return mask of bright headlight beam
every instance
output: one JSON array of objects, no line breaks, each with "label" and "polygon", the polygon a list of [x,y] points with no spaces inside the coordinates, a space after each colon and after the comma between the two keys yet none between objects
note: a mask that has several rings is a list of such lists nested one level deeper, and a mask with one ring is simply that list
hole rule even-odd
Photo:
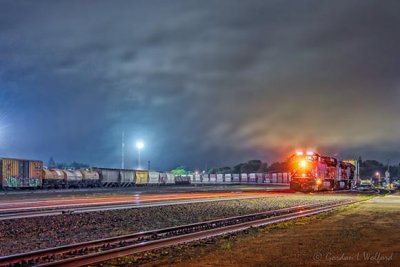
[{"label": "bright headlight beam", "polygon": [[300,167],[302,168],[306,168],[307,166],[307,162],[305,160],[301,160],[299,163]]}]

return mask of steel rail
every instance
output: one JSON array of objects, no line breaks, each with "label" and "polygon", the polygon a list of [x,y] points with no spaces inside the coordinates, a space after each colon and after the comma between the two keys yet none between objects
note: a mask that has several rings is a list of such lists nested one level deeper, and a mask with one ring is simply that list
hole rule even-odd
[{"label": "steel rail", "polygon": [[[220,201],[238,200],[245,199],[267,198],[273,196],[267,195],[259,195],[255,196],[240,196],[218,197],[197,198],[189,199],[166,200],[152,201],[144,201],[140,203],[125,202],[107,203],[76,204],[58,206],[45,207],[19,208],[16,210],[11,208],[7,209],[0,209],[0,221],[5,220],[27,218],[47,216],[53,216],[65,214],[80,213],[110,210],[116,210],[137,208],[154,207],[185,204],[202,203]],[[310,194],[327,194],[350,193],[354,193],[349,191],[334,191],[332,192],[315,192]],[[283,197],[280,195],[276,195],[272,197]]]},{"label": "steel rail", "polygon": [[0,266],[75,266],[80,266],[99,262],[154,249],[192,241],[225,234],[263,225],[270,224],[316,214],[330,210],[340,206],[352,204],[357,201],[350,201],[348,202],[337,202],[324,205],[319,204],[303,205],[258,213],[232,217],[157,230],[109,238],[37,251],[20,254],[12,255],[0,258]]},{"label": "steel rail", "polygon": [[[3,220],[16,219],[37,217],[48,216],[55,216],[65,214],[72,214],[101,211],[141,208],[151,207],[155,207],[186,204],[203,203],[221,201],[239,200],[250,199],[264,198],[273,197],[269,195],[259,195],[257,196],[243,196],[221,197],[199,198],[166,201],[156,201],[137,203],[130,203],[128,202],[124,204],[119,203],[99,204],[88,205],[80,207],[78,206],[72,206],[69,208],[60,207],[62,208],[48,208],[40,209],[40,207],[33,210],[26,209],[15,212],[3,211],[0,210],[0,221]],[[274,197],[282,197],[280,196],[273,196]]]}]

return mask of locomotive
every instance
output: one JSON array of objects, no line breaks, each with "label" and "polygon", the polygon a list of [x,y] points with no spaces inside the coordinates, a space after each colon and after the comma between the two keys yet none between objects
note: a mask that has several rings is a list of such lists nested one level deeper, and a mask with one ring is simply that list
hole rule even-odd
[{"label": "locomotive", "polygon": [[355,173],[355,166],[350,163],[344,161],[340,161],[333,157],[325,156],[321,156],[320,154],[313,152],[304,152],[300,151],[290,157],[288,161],[289,170],[291,177],[290,188],[297,191],[314,191],[329,190],[350,189]]}]

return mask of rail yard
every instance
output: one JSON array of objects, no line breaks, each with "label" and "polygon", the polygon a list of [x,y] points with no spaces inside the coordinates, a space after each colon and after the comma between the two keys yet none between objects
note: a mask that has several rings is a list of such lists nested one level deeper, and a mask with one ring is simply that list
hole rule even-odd
[{"label": "rail yard", "polygon": [[[306,217],[311,217],[350,205],[362,205],[367,200],[376,196],[368,193],[360,194],[355,192],[325,193],[308,194],[295,192],[288,189],[261,188],[257,187],[241,191],[237,188],[231,188],[214,192],[187,192],[138,194],[127,191],[108,193],[88,193],[84,196],[71,193],[67,195],[50,195],[32,196],[22,200],[0,203],[0,229],[2,245],[0,251],[0,266],[82,266],[90,264],[112,265],[126,261],[133,265],[163,261],[166,250],[168,255],[178,255],[172,251],[185,243],[192,244],[200,244],[207,247],[207,240],[215,240],[251,229],[269,226]],[[143,255],[154,255],[149,258]]]},{"label": "rail yard", "polygon": [[28,1],[0,0],[0,267],[24,267],[49,266],[76,267],[169,266],[173,267],[348,266],[400,266],[400,130],[399,115],[400,23],[400,0],[298,1],[234,1],[230,0],[198,1],[177,0],[163,1]]},{"label": "rail yard", "polygon": [[45,216],[69,213],[69,214],[107,210],[114,210],[147,207],[173,205],[201,202],[212,202],[222,200],[234,200],[258,198],[269,194],[294,193],[290,190],[284,189],[273,189],[269,190],[264,190],[245,192],[199,192],[166,194],[139,194],[135,193],[128,196],[126,190],[123,195],[112,196],[108,195],[79,197],[73,197],[51,198],[47,197],[0,203],[0,220],[16,218],[21,218]]},{"label": "rail yard", "polygon": [[[191,248],[201,246],[205,252],[197,257],[216,257],[208,250],[227,239],[233,238],[236,244],[249,237],[248,233],[276,227],[311,221],[317,218],[326,218],[341,211],[366,205],[372,200],[380,198],[383,193],[395,193],[389,189],[355,191],[357,168],[353,164],[310,152],[298,152],[288,159],[289,172],[194,173],[186,175],[178,175],[168,172],[144,170],[101,168],[79,169],[47,169],[41,161],[4,158],[0,160],[2,188],[0,192],[0,266],[77,266],[98,265],[102,266],[151,264],[158,265],[178,264],[185,253],[190,254]],[[248,265],[259,265],[252,258]],[[222,265],[236,265],[235,260]],[[307,265],[321,262],[310,262],[304,259]],[[295,242],[302,243],[301,235]],[[229,242],[229,250],[234,249]],[[197,265],[189,261],[187,265]],[[320,253],[319,246],[315,253]],[[304,228],[309,229],[306,222]]]},{"label": "rail yard", "polygon": [[374,266],[400,266],[400,253],[398,223],[400,219],[400,194],[382,197],[378,197],[334,211],[314,216],[254,229],[239,233],[230,234],[209,240],[179,245],[173,249],[161,249],[128,257],[124,257],[96,266],[121,266],[138,263],[142,266],[220,266]]}]

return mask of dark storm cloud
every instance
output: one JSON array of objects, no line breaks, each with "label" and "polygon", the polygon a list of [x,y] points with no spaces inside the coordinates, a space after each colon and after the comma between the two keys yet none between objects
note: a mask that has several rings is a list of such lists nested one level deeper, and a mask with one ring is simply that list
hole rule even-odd
[{"label": "dark storm cloud", "polygon": [[[396,1],[121,1],[114,2],[102,1],[1,1],[0,6],[0,76],[1,98],[14,104],[0,107],[0,123],[7,126],[2,133],[9,136],[4,152],[10,155],[38,157],[46,159],[51,155],[63,160],[79,160],[101,165],[118,166],[121,132],[125,130],[130,146],[138,138],[146,139],[145,159],[151,159],[155,167],[166,168],[181,163],[194,167],[229,164],[255,157],[271,160],[277,159],[297,147],[309,147],[348,157],[359,156],[400,158],[398,139],[400,129],[398,116],[399,78],[400,4]],[[133,148],[127,151],[129,164],[133,165],[135,153]]]}]

